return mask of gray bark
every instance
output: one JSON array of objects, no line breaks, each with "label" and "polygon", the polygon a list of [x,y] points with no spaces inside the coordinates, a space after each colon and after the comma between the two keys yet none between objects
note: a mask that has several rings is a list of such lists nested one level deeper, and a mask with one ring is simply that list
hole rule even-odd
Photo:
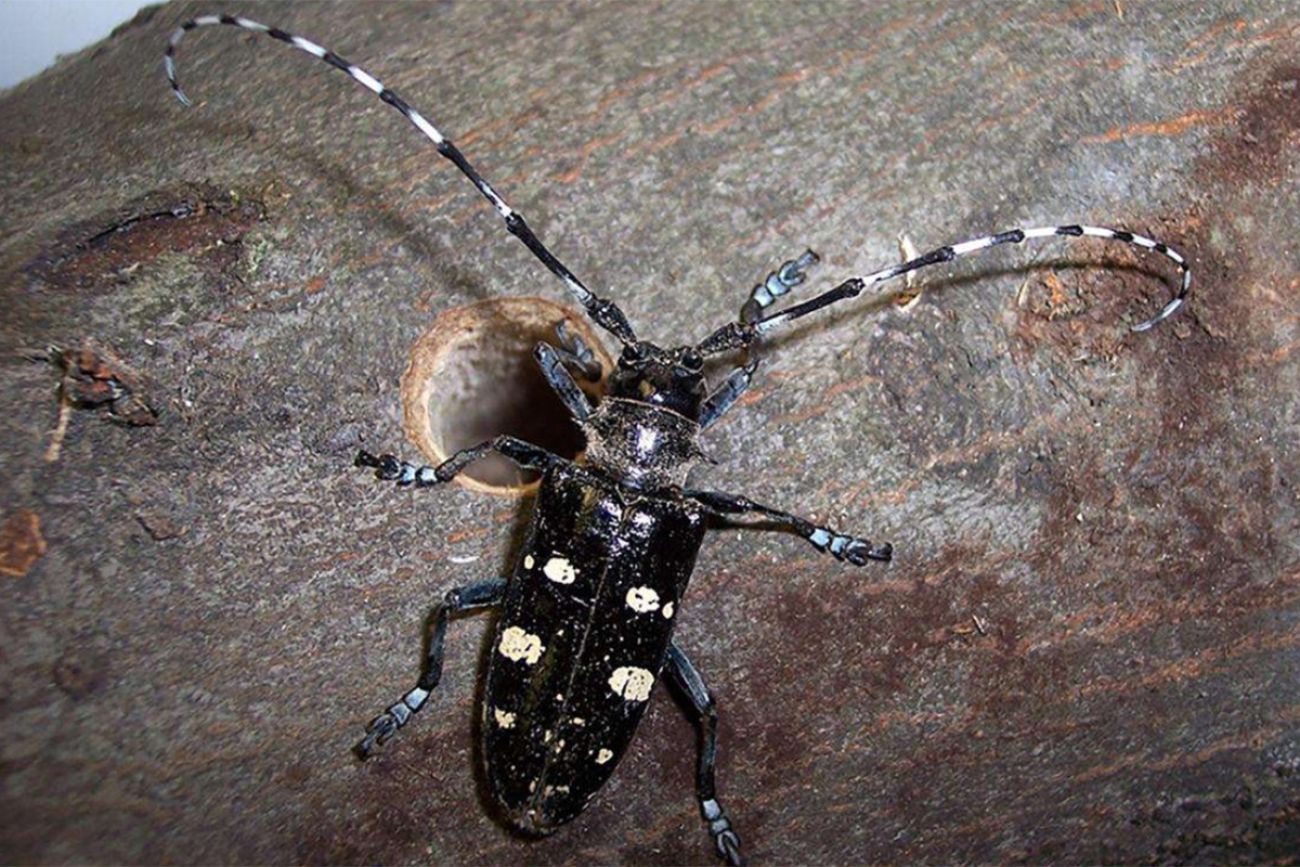
[{"label": "gray bark", "polygon": [[[646,337],[670,343],[732,318],[754,281],[808,245],[824,255],[815,287],[893,262],[903,233],[921,249],[1017,225],[1078,221],[1132,228],[1177,245],[1197,270],[1190,308],[1147,335],[1127,331],[1170,293],[1166,264],[1090,240],[998,251],[929,273],[921,301],[906,310],[863,300],[811,320],[777,345],[752,397],[708,438],[720,463],[700,480],[895,544],[895,563],[854,571],[780,534],[722,531],[706,546],[677,634],[716,692],[722,717],[720,792],[754,862],[1275,861],[1300,847],[1297,453],[1300,73],[1295,2],[1097,3],[1064,4],[218,5],[313,38],[385,79],[455,139],[573,270],[620,301]],[[349,467],[357,446],[417,455],[403,437],[397,384],[411,348],[437,311],[496,295],[564,296],[461,177],[380,101],[304,54],[228,29],[193,32],[178,52],[194,110],[172,101],[159,70],[167,33],[205,4],[151,8],[103,42],[0,97],[1,489],[8,575],[0,575],[0,860],[28,862],[708,863],[711,856],[691,798],[693,730],[662,694],[610,787],[574,825],[539,843],[511,837],[481,804],[473,744],[477,671],[488,617],[454,623],[440,694],[376,761],[359,766],[347,752],[366,722],[418,673],[423,616],[448,587],[505,573],[528,503],[460,489],[400,493]],[[23,347],[111,347],[161,413],[154,427],[73,412],[57,461],[47,461],[61,372]]]}]

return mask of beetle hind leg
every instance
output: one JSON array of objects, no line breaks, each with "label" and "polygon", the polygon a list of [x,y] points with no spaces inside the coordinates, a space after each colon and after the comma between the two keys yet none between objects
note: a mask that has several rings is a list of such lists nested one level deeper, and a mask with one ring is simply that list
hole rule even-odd
[{"label": "beetle hind leg", "polygon": [[443,666],[444,642],[450,615],[498,605],[504,596],[507,580],[498,578],[481,581],[448,591],[441,605],[434,611],[431,619],[433,624],[424,669],[416,685],[369,724],[364,737],[354,749],[360,759],[366,759],[376,747],[386,742],[422,708],[440,680]]},{"label": "beetle hind leg", "polygon": [[703,819],[707,823],[717,855],[733,867],[741,867],[746,863],[740,849],[741,843],[716,796],[715,785],[715,772],[718,716],[714,700],[697,669],[676,645],[670,645],[668,651],[668,663],[675,684],[689,701],[696,715],[696,723],[700,738],[697,762],[696,793]]}]

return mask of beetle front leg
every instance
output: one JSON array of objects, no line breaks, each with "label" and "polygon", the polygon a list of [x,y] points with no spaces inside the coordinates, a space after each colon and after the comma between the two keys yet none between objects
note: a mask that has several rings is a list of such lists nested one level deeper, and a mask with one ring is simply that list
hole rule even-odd
[{"label": "beetle front leg", "polygon": [[807,271],[821,261],[819,255],[810,249],[806,249],[799,257],[785,262],[752,289],[750,295],[742,307],[739,318],[741,322],[751,322],[761,318],[766,309],[796,286],[807,280]]},{"label": "beetle front leg", "polygon": [[436,467],[410,463],[391,454],[376,456],[364,450],[360,450],[354,461],[354,466],[375,468],[375,478],[395,482],[400,486],[428,487],[449,481],[474,461],[494,451],[526,469],[542,470],[566,460],[540,447],[509,436],[500,437],[458,451]]},{"label": "beetle front leg", "polygon": [[698,671],[682,651],[674,644],[668,648],[668,664],[673,676],[673,681],[690,703],[695,712],[699,738],[696,779],[696,793],[703,819],[707,822],[718,855],[734,867],[746,864],[740,849],[741,841],[732,828],[715,794],[715,771],[718,717],[714,700]]},{"label": "beetle front leg", "polygon": [[362,741],[357,744],[355,751],[361,759],[367,758],[376,746],[385,743],[421,709],[440,680],[443,666],[444,642],[450,615],[498,605],[504,596],[507,580],[498,578],[478,582],[450,590],[432,615],[433,627],[424,669],[415,687],[371,722]]},{"label": "beetle front leg", "polygon": [[[820,261],[818,254],[809,249],[795,259],[786,261],[763,281],[754,287],[739,314],[739,322],[749,324],[761,318],[767,307],[806,280],[808,270]],[[751,384],[759,362],[758,347],[752,345],[746,363],[733,369],[721,385],[708,396],[701,410],[700,427],[706,429],[723,416]]]},{"label": "beetle front leg", "polygon": [[602,365],[591,346],[586,343],[582,336],[569,328],[566,320],[561,320],[554,328],[559,345],[552,348],[564,364],[568,371],[590,383],[599,383],[604,372]]},{"label": "beetle front leg", "polygon": [[819,551],[830,554],[837,559],[860,566],[871,560],[886,562],[892,559],[892,546],[887,543],[876,545],[869,541],[840,533],[789,513],[756,503],[745,497],[715,492],[684,490],[682,495],[694,500],[715,515],[726,517],[734,515],[755,514],[768,518],[780,529],[796,533],[807,540]]},{"label": "beetle front leg", "polygon": [[722,383],[714,391],[709,394],[701,408],[699,421],[700,429],[706,429],[724,415],[730,408],[749,388],[760,361],[755,357],[745,364],[734,369]]},{"label": "beetle front leg", "polygon": [[565,360],[557,348],[543,342],[537,345],[534,351],[534,356],[547,382],[575,419],[580,422],[586,421],[591,413],[591,406],[586,396],[577,384],[566,365]]}]

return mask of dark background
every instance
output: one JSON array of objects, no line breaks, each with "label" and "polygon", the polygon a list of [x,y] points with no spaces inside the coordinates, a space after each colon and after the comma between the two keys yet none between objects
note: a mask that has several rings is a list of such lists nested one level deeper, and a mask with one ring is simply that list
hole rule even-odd
[{"label": "dark background", "polygon": [[[166,34],[192,13],[237,11],[313,38],[380,76],[453,136],[577,274],[618,299],[646,337],[672,343],[726,321],[765,272],[809,244],[824,255],[816,286],[895,261],[900,233],[924,248],[1018,225],[1077,221],[1122,226],[1173,243],[1194,262],[1197,281],[1189,309],[1147,335],[1127,331],[1169,296],[1168,263],[1094,240],[1002,250],[928,273],[923,300],[906,311],[863,300],[811,321],[779,346],[754,392],[707,440],[720,463],[701,479],[896,544],[896,562],[854,571],[783,535],[726,530],[707,544],[677,634],[715,689],[722,712],[721,792],[755,862],[1282,862],[1300,849],[1297,479],[1297,129],[1300,125],[1299,6],[1283,2],[1140,3],[1101,1],[1033,4],[174,5],[145,11],[113,36],[0,97],[0,522],[0,813],[0,860],[28,862],[709,862],[711,853],[692,801],[693,730],[663,692],[605,795],[569,828],[538,844],[513,839],[482,806],[474,767],[475,686],[486,616],[453,626],[442,692],[380,759],[359,766],[347,752],[368,719],[415,676],[423,616],[447,587],[504,572],[526,503],[461,489],[401,493],[349,467],[357,446],[417,454],[403,438],[397,384],[411,348],[436,311],[485,297],[563,293],[446,162],[372,94],[297,51],[228,28],[191,33],[178,55],[196,109],[172,101],[160,72]],[[91,339],[115,350],[162,413],[155,427],[115,424],[88,410],[71,415],[59,460],[47,461],[61,372],[33,350]]]}]

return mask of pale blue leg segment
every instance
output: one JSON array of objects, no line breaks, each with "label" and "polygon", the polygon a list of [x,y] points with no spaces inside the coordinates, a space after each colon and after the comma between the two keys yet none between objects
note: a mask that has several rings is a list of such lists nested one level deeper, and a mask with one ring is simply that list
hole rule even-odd
[{"label": "pale blue leg segment", "polygon": [[820,261],[820,256],[810,249],[806,249],[799,257],[785,262],[752,289],[749,297],[742,307],[739,319],[743,322],[753,322],[760,318],[763,312],[792,289],[807,280],[807,271]]},{"label": "pale blue leg segment", "polygon": [[[748,324],[758,320],[770,305],[807,279],[807,271],[821,260],[813,250],[809,249],[795,259],[786,261],[776,270],[769,273],[766,279],[753,288],[739,315],[739,322]],[[701,412],[700,425],[703,430],[722,417],[751,384],[759,363],[758,345],[750,345],[747,363],[734,369],[722,384],[707,397]]]}]

